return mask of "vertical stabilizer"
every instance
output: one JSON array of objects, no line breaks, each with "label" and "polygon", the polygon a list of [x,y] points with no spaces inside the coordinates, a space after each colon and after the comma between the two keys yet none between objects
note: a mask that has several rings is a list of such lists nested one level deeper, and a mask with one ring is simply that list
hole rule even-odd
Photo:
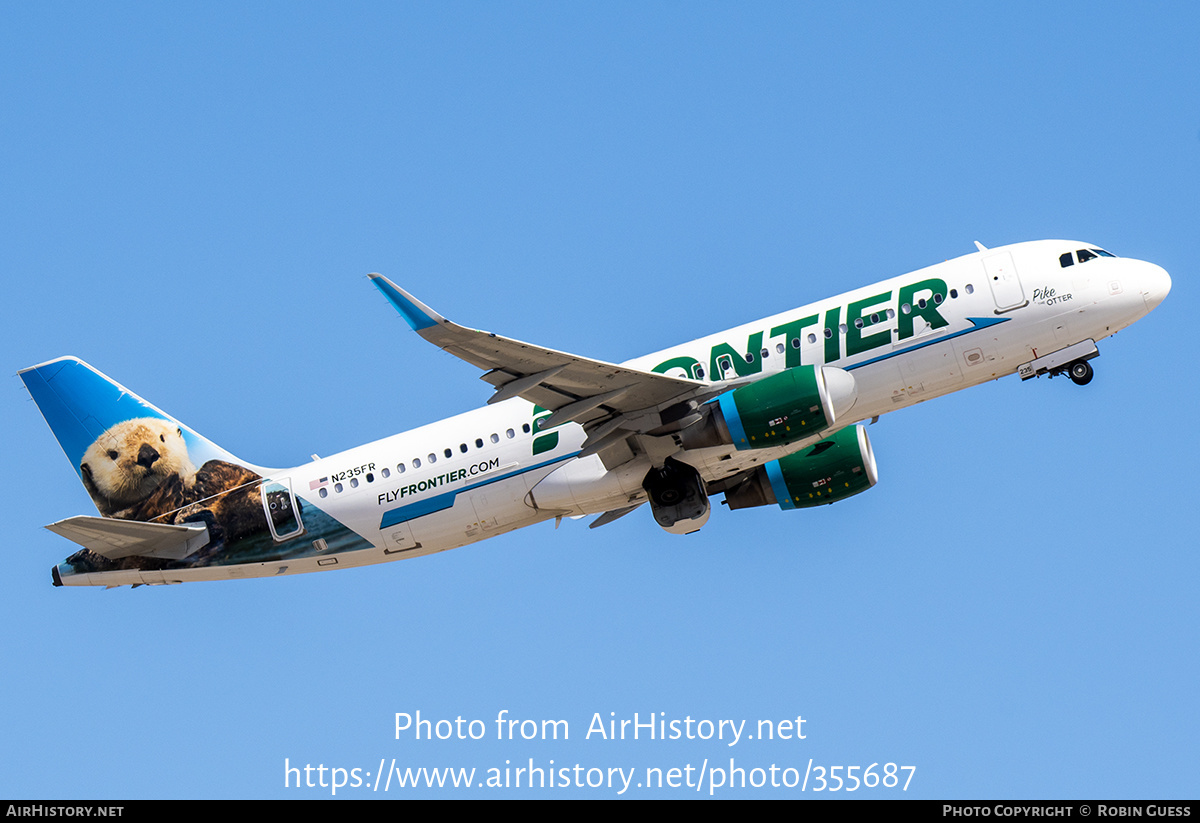
[{"label": "vertical stabilizer", "polygon": [[109,516],[144,500],[172,483],[190,489],[195,480],[197,469],[212,460],[244,465],[242,461],[83,362],[73,357],[65,357],[23,370],[19,374],[72,465],[102,514]]}]

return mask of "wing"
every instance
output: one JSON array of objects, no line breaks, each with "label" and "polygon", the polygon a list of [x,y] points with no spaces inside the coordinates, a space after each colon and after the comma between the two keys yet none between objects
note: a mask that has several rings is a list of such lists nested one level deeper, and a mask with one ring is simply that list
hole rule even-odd
[{"label": "wing", "polygon": [[541,427],[548,428],[568,422],[579,422],[589,434],[583,453],[592,453],[634,432],[665,435],[698,420],[697,405],[722,391],[705,383],[643,371],[533,345],[480,330],[469,329],[449,321],[379,274],[370,274],[373,283],[420,336],[464,361],[487,371],[480,378],[497,388],[488,404],[519,397],[554,412],[542,420]]}]

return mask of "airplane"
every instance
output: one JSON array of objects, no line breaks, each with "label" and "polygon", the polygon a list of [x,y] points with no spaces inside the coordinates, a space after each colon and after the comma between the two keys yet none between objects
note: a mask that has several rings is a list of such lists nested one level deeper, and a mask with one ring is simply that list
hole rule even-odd
[{"label": "airplane", "polygon": [[484,407],[299,466],[275,470],[242,461],[77,358],[63,357],[19,372],[101,516],[74,516],[45,527],[82,547],[52,569],[53,585],[132,586],[287,575],[369,565],[450,550],[543,521],[598,515],[590,527],[600,527],[647,504],[655,522],[672,535],[695,533],[711,516],[710,496],[721,495],[729,510],[773,505],[786,510],[835,503],[875,486],[879,474],[865,424],[886,413],[1014,373],[1022,379],[1064,375],[1080,386],[1091,381],[1098,343],[1148,314],[1165,299],[1172,283],[1165,269],[1148,262],[1120,257],[1089,243],[1047,239],[987,249],[976,240],[977,252],[622,363],[607,363],[456,325],[378,273],[370,281],[420,337],[479,368],[494,391]]}]

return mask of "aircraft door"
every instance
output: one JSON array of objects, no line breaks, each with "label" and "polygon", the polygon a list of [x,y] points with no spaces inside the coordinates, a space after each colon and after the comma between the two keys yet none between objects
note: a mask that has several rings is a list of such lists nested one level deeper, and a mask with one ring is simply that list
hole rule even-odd
[{"label": "aircraft door", "polygon": [[1003,252],[983,258],[983,263],[996,305],[996,314],[1022,307],[1028,303],[1017,271],[1010,252]]},{"label": "aircraft door", "polygon": [[275,541],[279,542],[301,535],[305,530],[301,520],[299,506],[292,492],[289,477],[264,481],[260,488],[261,499],[267,522]]}]

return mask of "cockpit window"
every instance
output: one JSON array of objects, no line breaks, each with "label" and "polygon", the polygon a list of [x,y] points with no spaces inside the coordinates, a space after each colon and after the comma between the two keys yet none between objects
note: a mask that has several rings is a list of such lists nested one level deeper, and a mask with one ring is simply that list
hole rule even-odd
[{"label": "cockpit window", "polygon": [[1093,248],[1089,249],[1079,249],[1073,255],[1070,251],[1059,256],[1060,267],[1067,268],[1075,263],[1074,256],[1078,256],[1078,262],[1082,264],[1101,257],[1116,258],[1116,256],[1100,248]]},{"label": "cockpit window", "polygon": [[1087,262],[1102,257],[1115,258],[1116,256],[1102,249],[1095,248],[1083,249],[1077,250],[1076,254],[1080,263]]}]

